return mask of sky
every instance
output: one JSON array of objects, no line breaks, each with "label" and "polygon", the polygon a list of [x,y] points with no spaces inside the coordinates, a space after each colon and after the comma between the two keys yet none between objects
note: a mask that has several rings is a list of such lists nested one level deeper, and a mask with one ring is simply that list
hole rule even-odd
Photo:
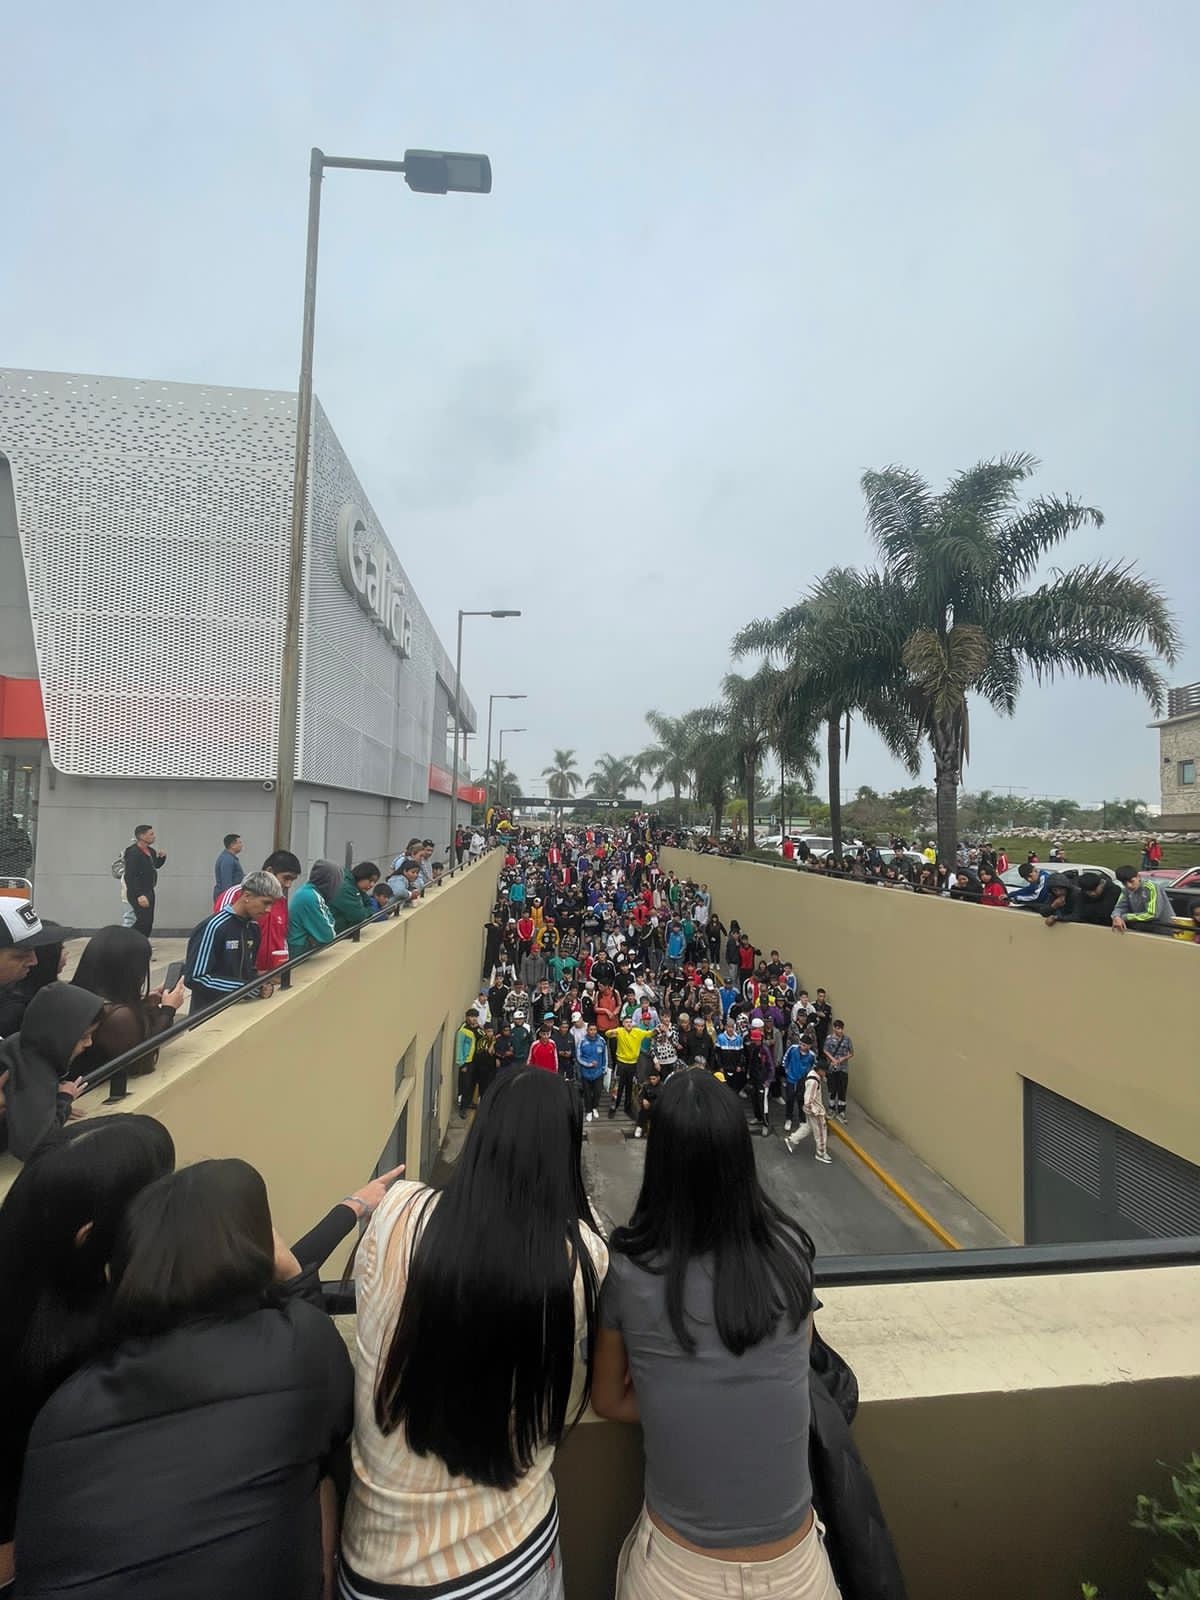
[{"label": "sky", "polygon": [[[862,0],[842,8],[800,0],[615,0],[593,7],[469,0],[439,12],[394,0],[106,7],[69,1],[8,19],[0,133],[6,153],[0,256],[0,364],[279,389],[296,385],[309,150],[395,160],[409,147],[487,151],[494,166],[491,196],[419,197],[392,175],[332,171],[324,182],[315,387],[424,605],[452,650],[456,608],[520,606],[521,620],[467,622],[463,684],[479,708],[491,693],[527,693],[496,725],[524,727],[504,752],[529,792],[557,746],[573,747],[585,778],[599,753],[630,754],[647,745],[646,710],[676,714],[716,699],[735,630],[790,603],[829,565],[870,563],[859,482],[863,470],[903,462],[935,484],[983,457],[1024,449],[1041,458],[1037,489],[1072,493],[1105,512],[1103,529],[1078,533],[1055,560],[1130,559],[1168,594],[1186,637],[1171,683],[1199,680],[1200,504],[1200,209],[1195,205],[1200,9],[1193,0],[1010,0],[993,7],[925,0]],[[975,706],[967,786],[1095,800],[1120,794],[1157,801],[1158,751],[1148,706],[1128,689],[1068,681],[1026,687],[1012,720]],[[857,730],[842,781],[882,789],[907,780],[870,734]]]}]

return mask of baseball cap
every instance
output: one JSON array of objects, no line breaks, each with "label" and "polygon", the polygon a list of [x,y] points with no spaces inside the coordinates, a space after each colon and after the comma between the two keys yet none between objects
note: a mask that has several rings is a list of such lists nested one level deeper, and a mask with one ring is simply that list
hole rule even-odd
[{"label": "baseball cap", "polygon": [[714,982],[712,978],[705,978],[704,983],[705,988],[710,990],[714,988]]},{"label": "baseball cap", "polygon": [[751,1022],[750,1030],[751,1034],[763,1034],[763,1024],[758,1021]]},{"label": "baseball cap", "polygon": [[525,1016],[525,1011],[517,1010],[513,1012],[514,1020],[523,1021]]},{"label": "baseball cap", "polygon": [[578,1011],[573,1011],[571,1014],[571,1019],[573,1023],[582,1020],[582,1013]]},{"label": "baseball cap", "polygon": [[31,902],[0,897],[0,948],[19,947],[27,951],[58,943],[76,936],[75,930],[41,919]]}]

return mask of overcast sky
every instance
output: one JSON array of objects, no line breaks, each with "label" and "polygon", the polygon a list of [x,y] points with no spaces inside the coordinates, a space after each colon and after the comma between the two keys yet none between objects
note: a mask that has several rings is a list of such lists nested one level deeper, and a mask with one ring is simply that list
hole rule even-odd
[{"label": "overcast sky", "polygon": [[[1004,0],[999,6],[891,0],[836,6],[769,0],[606,0],[605,5],[330,3],[64,4],[9,15],[0,127],[5,163],[0,282],[0,364],[286,389],[296,383],[308,150],[398,159],[407,145],[489,151],[496,177],[490,198],[413,196],[398,177],[335,172],[325,180],[316,389],[448,648],[457,606],[521,605],[522,621],[469,623],[463,680],[478,707],[490,692],[528,692],[505,753],[528,784],[559,744],[576,748],[585,777],[596,754],[643,748],[647,707],[676,713],[714,699],[736,627],[788,603],[828,565],[868,561],[858,478],[864,469],[901,461],[935,481],[985,455],[1030,449],[1044,461],[1039,487],[1074,493],[1105,511],[1104,529],[1077,536],[1068,559],[1131,557],[1171,595],[1188,639],[1172,683],[1200,679],[1198,206],[1200,7],[1194,0]],[[1012,722],[976,708],[968,786],[1157,800],[1157,738],[1132,691],[1068,682],[1025,692]],[[870,736],[858,735],[843,777],[850,788],[903,781]]]}]

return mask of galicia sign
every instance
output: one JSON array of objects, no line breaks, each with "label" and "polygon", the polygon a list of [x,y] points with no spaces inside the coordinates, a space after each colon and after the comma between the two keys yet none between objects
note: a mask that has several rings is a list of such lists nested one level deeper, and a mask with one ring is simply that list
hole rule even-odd
[{"label": "galicia sign", "polygon": [[346,503],[337,519],[336,548],[338,571],[344,585],[360,607],[382,630],[398,653],[405,658],[411,656],[412,618],[407,606],[407,588],[385,543],[371,531],[361,510],[354,503]]}]

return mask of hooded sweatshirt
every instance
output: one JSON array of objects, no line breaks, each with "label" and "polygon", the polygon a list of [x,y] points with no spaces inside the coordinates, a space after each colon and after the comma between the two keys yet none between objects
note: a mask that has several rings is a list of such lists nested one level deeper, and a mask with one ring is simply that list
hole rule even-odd
[{"label": "hooded sweatshirt", "polygon": [[335,934],[334,922],[328,905],[342,885],[343,870],[330,861],[319,860],[313,863],[308,881],[293,893],[289,908],[288,951],[293,958],[307,949],[332,942]]},{"label": "hooded sweatshirt", "polygon": [[72,1051],[105,1005],[104,999],[76,986],[55,981],[38,992],[28,1005],[18,1034],[0,1043],[0,1074],[9,1073],[4,1089],[6,1116],[0,1123],[0,1148],[5,1144],[23,1162],[45,1135],[67,1119],[72,1100],[58,1093],[58,1084],[68,1077]]}]

